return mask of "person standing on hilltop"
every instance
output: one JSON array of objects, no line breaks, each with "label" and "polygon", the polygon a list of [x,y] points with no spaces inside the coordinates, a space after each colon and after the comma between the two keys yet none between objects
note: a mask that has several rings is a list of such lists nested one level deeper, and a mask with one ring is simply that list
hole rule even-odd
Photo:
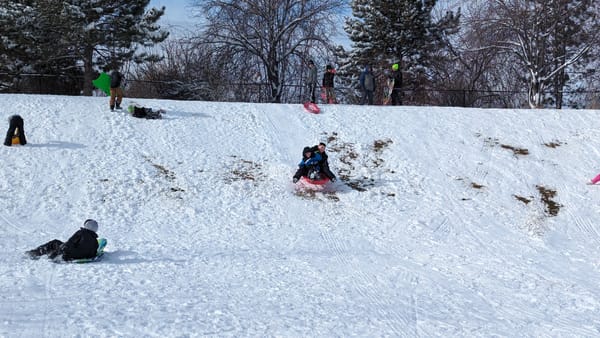
[{"label": "person standing on hilltop", "polygon": [[335,70],[331,65],[327,65],[326,68],[322,81],[322,85],[325,92],[325,95],[326,103],[336,103],[336,99],[334,91],[334,79],[336,71]]},{"label": "person standing on hilltop", "polygon": [[122,76],[119,71],[115,69],[112,72],[110,76],[111,77],[110,88],[110,103],[109,101],[111,111],[114,111],[114,109],[121,109],[121,104],[123,97],[123,92],[121,88]]}]

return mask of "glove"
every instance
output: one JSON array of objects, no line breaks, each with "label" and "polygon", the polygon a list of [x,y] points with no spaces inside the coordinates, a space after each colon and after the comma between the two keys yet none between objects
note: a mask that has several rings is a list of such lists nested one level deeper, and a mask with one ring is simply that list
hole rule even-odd
[{"label": "glove", "polygon": [[331,177],[331,182],[336,182],[337,180],[336,176],[335,178],[334,176],[332,179]]},{"label": "glove", "polygon": [[293,183],[297,183],[298,182],[298,178],[294,177],[293,179]]}]

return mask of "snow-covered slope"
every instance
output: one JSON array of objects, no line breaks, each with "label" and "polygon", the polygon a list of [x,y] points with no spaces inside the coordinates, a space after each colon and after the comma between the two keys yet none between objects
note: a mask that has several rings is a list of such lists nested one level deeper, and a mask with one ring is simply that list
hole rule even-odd
[{"label": "snow-covered slope", "polygon": [[[135,100],[148,107],[167,109],[163,120],[134,119],[125,112],[109,112],[106,98],[15,95],[2,95],[1,122],[14,113],[23,116],[29,144],[23,147],[0,147],[1,170],[0,249],[0,337],[72,336],[133,337],[216,336],[359,336],[363,337],[498,336],[600,336],[600,230],[598,226],[600,187],[584,184],[600,170],[598,111],[490,110],[427,107],[322,106],[322,115],[307,114],[299,104],[261,104]],[[66,240],[89,217],[99,221],[99,234],[109,240],[104,260],[90,264],[55,264],[45,259],[34,261],[23,258],[23,252],[52,239]],[[331,168],[341,179],[321,193],[297,192],[291,181],[303,147],[322,141],[328,144]]]}]

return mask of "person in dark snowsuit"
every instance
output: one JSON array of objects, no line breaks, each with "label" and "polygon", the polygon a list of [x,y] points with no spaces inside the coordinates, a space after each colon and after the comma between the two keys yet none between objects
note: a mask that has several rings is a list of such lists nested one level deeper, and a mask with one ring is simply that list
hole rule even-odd
[{"label": "person in dark snowsuit", "polygon": [[97,232],[98,228],[98,224],[94,219],[89,219],[84,222],[83,227],[82,227],[70,237],[68,241],[63,243],[61,240],[55,239],[25,253],[30,257],[36,259],[47,254],[50,259],[54,259],[59,256],[65,261],[84,258],[92,258],[96,256],[98,248]]},{"label": "person in dark snowsuit", "polygon": [[334,68],[330,65],[326,65],[326,70],[323,76],[322,83],[322,85],[325,91],[326,97],[326,103],[337,103],[336,100],[334,89],[334,79],[336,72]]},{"label": "person in dark snowsuit", "polygon": [[122,109],[120,107],[123,97],[123,92],[121,88],[122,76],[118,70],[114,70],[110,75],[111,79],[110,88],[110,103],[109,101],[111,111],[115,109]]},{"label": "person in dark snowsuit", "polygon": [[393,89],[391,95],[391,101],[392,105],[402,105],[402,71],[400,68],[398,63],[392,65],[392,72],[391,76],[394,80]]},{"label": "person in dark snowsuit", "polygon": [[366,65],[364,71],[360,74],[359,81],[360,87],[363,93],[361,101],[362,106],[368,102],[369,105],[373,105],[373,101],[375,86],[375,79],[372,73],[369,65]]},{"label": "person in dark snowsuit", "polygon": [[15,134],[19,137],[19,144],[24,145],[27,143],[24,131],[24,122],[21,116],[17,115],[12,115],[9,119],[9,126],[4,143],[5,146],[12,146],[12,139]]},{"label": "person in dark snowsuit", "polygon": [[300,178],[304,176],[313,179],[317,179],[316,175],[320,172],[319,163],[322,159],[319,153],[312,151],[310,147],[304,147],[303,152],[302,159],[298,166],[298,169],[293,177],[293,182],[296,183]]},{"label": "person in dark snowsuit", "polygon": [[314,146],[310,149],[314,152],[315,152],[321,156],[321,160],[318,164],[321,172],[333,182],[337,180],[336,176],[332,173],[329,167],[328,158],[328,156],[326,152],[326,147],[325,143],[322,142],[317,145]]}]

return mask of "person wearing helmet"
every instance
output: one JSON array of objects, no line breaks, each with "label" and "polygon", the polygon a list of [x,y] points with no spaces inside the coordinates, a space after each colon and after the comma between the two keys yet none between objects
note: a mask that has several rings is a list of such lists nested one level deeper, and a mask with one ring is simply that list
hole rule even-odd
[{"label": "person wearing helmet", "polygon": [[[298,170],[296,172],[293,177],[293,183],[296,183],[302,176],[308,177],[312,179],[316,179],[315,175],[319,173],[319,163],[322,159],[321,155],[317,152],[313,151],[310,147],[304,147],[303,151],[302,158],[298,166]],[[312,173],[314,177],[310,177]]]},{"label": "person wearing helmet", "polygon": [[92,258],[96,256],[98,248],[98,242],[97,238],[98,224],[94,219],[87,219],[81,228],[71,236],[67,242],[63,242],[57,239],[55,239],[25,253],[32,259],[37,259],[44,255],[48,255],[48,258],[55,259],[59,256],[65,261],[84,258]]},{"label": "person wearing helmet", "polygon": [[400,70],[399,63],[392,64],[392,72],[390,75],[391,78],[393,78],[394,83],[391,95],[391,101],[392,105],[402,105],[402,94],[401,90],[402,86],[402,71]]}]

